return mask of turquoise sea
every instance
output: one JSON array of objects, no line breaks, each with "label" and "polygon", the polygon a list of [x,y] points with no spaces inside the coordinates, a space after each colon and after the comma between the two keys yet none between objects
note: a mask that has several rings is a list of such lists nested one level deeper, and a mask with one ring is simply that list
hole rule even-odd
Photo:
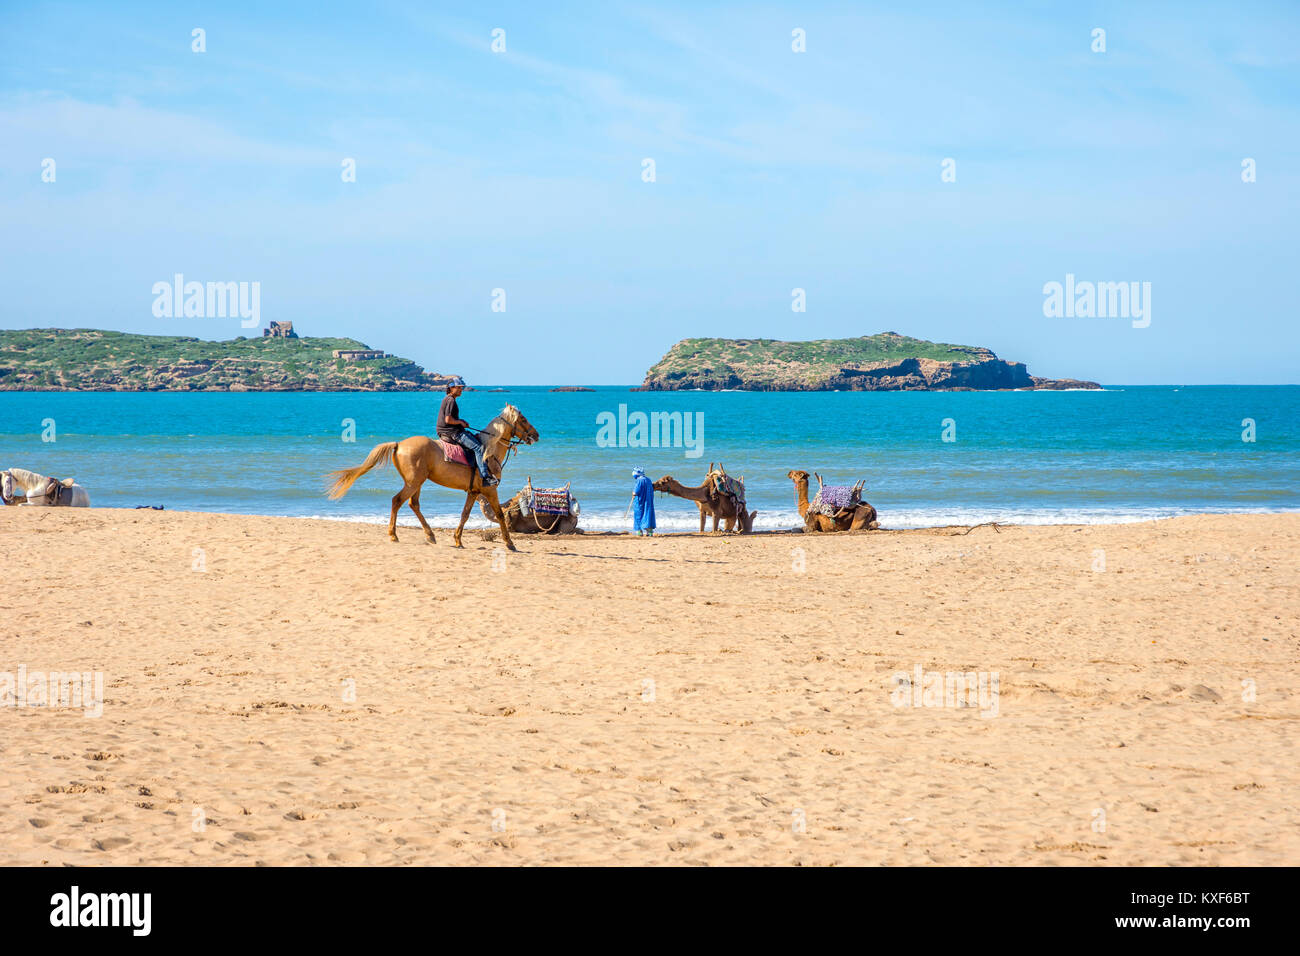
[{"label": "turquoise sea", "polygon": [[[504,387],[507,392],[470,391],[460,401],[463,417],[481,427],[507,402],[517,405],[539,430],[542,439],[510,461],[502,487],[513,494],[529,475],[539,488],[570,482],[582,508],[582,526],[592,530],[624,528],[633,466],[698,485],[712,460],[745,477],[758,529],[790,528],[798,523],[789,469],[820,472],[829,484],[862,480],[885,528],[991,521],[1030,523],[1118,522],[1202,512],[1290,511],[1300,509],[1300,386],[1114,386],[1099,392],[796,393],[708,392],[645,393],[614,386],[581,393],[553,393],[542,387]],[[375,443],[431,432],[442,393],[0,393],[0,468],[16,466],[60,477],[75,476],[99,507],[163,504],[167,509],[384,521],[400,481],[392,466],[367,474],[341,502],[329,502],[321,493],[324,472],[359,463]],[[600,413],[618,416],[620,403],[633,412],[680,412],[704,424],[700,457],[685,447],[603,447],[597,440]],[[464,499],[460,493],[428,486],[423,497],[424,512],[436,526],[454,524]],[[694,504],[659,494],[656,506],[661,530],[691,530],[699,526]],[[1246,418],[1254,421],[1255,441],[1242,441]],[[343,440],[347,419],[355,421],[355,442]],[[415,524],[408,509],[401,523]]]}]

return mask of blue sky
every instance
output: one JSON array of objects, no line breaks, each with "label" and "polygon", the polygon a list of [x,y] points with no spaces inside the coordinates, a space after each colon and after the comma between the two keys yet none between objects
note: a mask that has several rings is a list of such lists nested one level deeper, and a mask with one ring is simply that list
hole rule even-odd
[{"label": "blue sky", "polygon": [[[151,286],[182,272],[188,280],[261,282],[261,320],[291,319],[303,334],[345,335],[483,383],[635,384],[668,347],[685,336],[816,338],[895,332],[989,348],[1042,374],[1125,384],[1300,382],[1295,282],[1300,249],[1300,8],[1293,4],[793,4],[782,5],[616,4],[205,4],[0,3],[0,327],[85,326],[220,339],[246,333],[234,319],[155,319]],[[1151,282],[1152,323],[1043,316],[1043,285],[1070,273],[1082,280]],[[341,161],[356,158],[357,182],[341,182]],[[807,312],[791,312],[793,288],[806,289]],[[492,289],[506,289],[506,312],[491,312]],[[191,52],[193,28],[206,30],[206,53]],[[1257,182],[1242,183],[1241,161],[1255,159]],[[56,182],[41,182],[42,159],[56,160]],[[943,159],[956,160],[956,182],[940,181]],[[491,52],[493,29],[505,29],[506,53]],[[791,51],[793,29],[806,31],[806,53]],[[1106,53],[1092,52],[1094,28],[1106,30]],[[655,159],[656,182],[642,181],[642,159]]]}]

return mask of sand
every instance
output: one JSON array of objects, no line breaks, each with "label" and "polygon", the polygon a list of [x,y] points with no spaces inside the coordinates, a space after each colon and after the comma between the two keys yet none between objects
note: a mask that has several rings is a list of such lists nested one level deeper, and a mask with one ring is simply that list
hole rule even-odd
[{"label": "sand", "polygon": [[[0,548],[8,587],[0,595],[0,671],[103,671],[105,700],[99,718],[78,707],[0,706],[0,862],[8,864],[893,864],[1143,865],[1300,863],[1297,660],[1300,515],[1195,517],[1131,525],[949,529],[840,535],[679,536],[642,540],[625,536],[521,537],[517,555],[468,532],[463,552],[405,529],[396,545],[375,525],[131,510],[0,509]],[[916,669],[998,674],[997,700],[919,699],[896,682]]]}]

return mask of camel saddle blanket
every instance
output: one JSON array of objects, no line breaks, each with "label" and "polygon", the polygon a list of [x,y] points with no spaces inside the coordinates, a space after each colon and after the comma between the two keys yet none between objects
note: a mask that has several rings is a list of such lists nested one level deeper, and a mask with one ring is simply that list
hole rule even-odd
[{"label": "camel saddle blanket", "polygon": [[860,492],[855,486],[843,486],[823,485],[819,490],[809,506],[809,510],[828,516],[834,516],[846,509],[855,508],[860,502]]},{"label": "camel saddle blanket", "polygon": [[563,515],[568,515],[571,509],[570,502],[570,492],[566,487],[557,489],[532,489],[531,510],[542,514]]},{"label": "camel saddle blanket", "polygon": [[466,465],[470,465],[466,451],[462,446],[454,442],[438,439],[438,441],[447,460]]},{"label": "camel saddle blanket", "polygon": [[742,507],[746,501],[744,485],[741,481],[728,475],[715,473],[711,475],[716,491],[721,495],[734,498]]}]

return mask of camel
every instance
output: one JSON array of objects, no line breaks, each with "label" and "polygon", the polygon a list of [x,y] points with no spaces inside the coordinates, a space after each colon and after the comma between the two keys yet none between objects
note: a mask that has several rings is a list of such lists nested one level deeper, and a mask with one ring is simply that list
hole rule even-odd
[{"label": "camel", "polygon": [[[498,496],[497,486],[484,486],[475,467],[448,460],[439,443],[426,436],[413,436],[398,442],[388,442],[375,446],[361,465],[331,472],[327,495],[334,500],[341,498],[360,477],[373,468],[392,462],[405,482],[402,489],[393,497],[388,532],[391,541],[397,542],[396,521],[401,504],[408,503],[419,521],[429,543],[436,543],[436,537],[419,509],[420,489],[425,480],[431,480],[440,485],[466,492],[467,496],[458,527],[454,531],[454,546],[461,549],[463,529],[475,500],[485,499],[501,529],[503,542],[509,550],[516,552]],[[517,443],[532,444],[538,440],[539,433],[513,405],[508,405],[480,432],[490,473],[499,480],[503,466],[510,451]]]},{"label": "camel", "polygon": [[713,520],[712,532],[717,533],[720,520],[725,520],[725,531],[729,533],[735,529],[743,534],[752,532],[753,520],[758,511],[746,512],[743,507],[738,509],[735,499],[726,495],[719,495],[715,489],[713,479],[715,473],[725,475],[725,470],[715,472],[711,462],[709,473],[701,486],[695,487],[684,486],[669,474],[654,482],[654,490],[694,501],[698,506],[700,517],[700,533],[704,533],[706,517],[711,516]]},{"label": "camel", "polygon": [[[72,478],[59,480],[18,468],[11,468],[0,473],[0,500],[5,504],[39,506],[90,507],[89,493]],[[23,494],[16,494],[15,489],[22,489]]]},{"label": "camel", "polygon": [[[879,528],[876,509],[867,502],[861,502],[855,509],[843,509],[838,515],[830,516],[809,511],[808,486],[809,474],[805,471],[792,470],[787,475],[795,484],[797,506],[800,517],[805,519],[805,530],[822,532],[872,530]],[[816,475],[820,488],[822,484],[821,475]]]},{"label": "camel", "polygon": [[[567,515],[553,514],[540,515],[534,510],[524,517],[520,502],[530,491],[527,487],[519,492],[503,505],[503,511],[511,531],[518,533],[564,534],[581,533],[578,527],[578,515],[574,512]],[[479,506],[485,518],[493,520],[483,501],[479,500]]]},{"label": "camel", "polygon": [[[716,466],[711,462],[704,482],[710,489],[712,503],[717,511],[725,520],[725,530],[730,533],[734,526],[740,534],[752,533],[754,520],[759,511],[746,511],[746,506],[743,475],[735,480],[740,489],[739,500],[728,494],[719,493],[717,479],[724,479],[724,484],[729,477],[722,462]],[[717,531],[717,518],[714,517],[714,530]]]}]

